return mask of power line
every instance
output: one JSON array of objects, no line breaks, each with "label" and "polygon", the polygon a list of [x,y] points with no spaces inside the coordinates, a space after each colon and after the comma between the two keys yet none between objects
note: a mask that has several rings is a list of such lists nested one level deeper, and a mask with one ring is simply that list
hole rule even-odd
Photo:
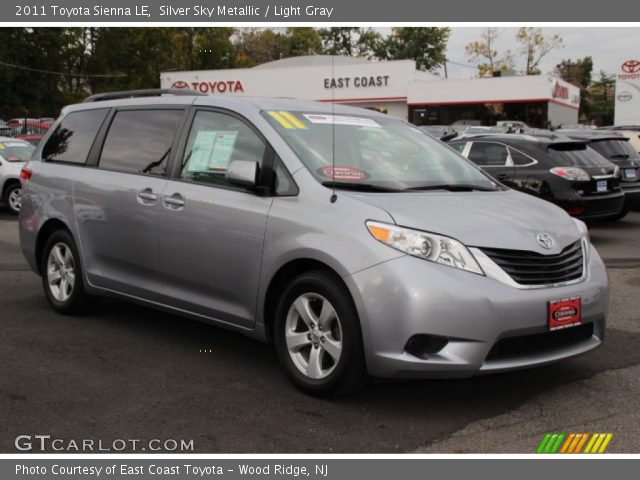
[{"label": "power line", "polygon": [[477,65],[474,65],[466,64],[446,59],[446,62],[454,65],[468,68],[472,69],[476,69],[478,68]]},{"label": "power line", "polygon": [[29,71],[40,73],[63,76],[83,77],[92,78],[119,77],[127,77],[127,74],[93,74],[71,73],[59,72],[41,69],[34,68],[18,65],[7,63],[0,60],[0,65],[2,66],[24,70]]}]

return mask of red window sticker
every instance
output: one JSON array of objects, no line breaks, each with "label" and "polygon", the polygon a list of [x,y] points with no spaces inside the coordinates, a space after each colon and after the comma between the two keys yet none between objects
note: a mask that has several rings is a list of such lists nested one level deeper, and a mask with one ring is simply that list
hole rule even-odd
[{"label": "red window sticker", "polygon": [[579,325],[581,324],[581,301],[580,297],[572,297],[559,300],[550,301],[548,311],[548,324],[551,331]]},{"label": "red window sticker", "polygon": [[359,169],[351,167],[343,167],[337,166],[335,167],[327,166],[319,169],[318,173],[323,176],[337,181],[351,180],[355,180],[355,181],[367,179],[369,176],[367,173]]}]

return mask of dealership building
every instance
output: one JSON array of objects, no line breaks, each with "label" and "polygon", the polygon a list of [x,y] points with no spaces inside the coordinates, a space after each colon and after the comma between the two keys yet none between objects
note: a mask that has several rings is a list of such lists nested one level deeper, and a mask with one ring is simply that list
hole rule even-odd
[{"label": "dealership building", "polygon": [[416,124],[449,124],[461,120],[480,120],[482,124],[491,125],[500,120],[519,120],[535,127],[544,127],[578,123],[580,93],[578,88],[560,79],[545,75],[527,76],[512,76],[450,80],[417,70],[413,60],[375,61],[352,57],[315,55],[289,58],[243,69],[161,72],[161,88],[188,88],[211,95],[235,95],[289,97],[344,104],[381,111]]}]

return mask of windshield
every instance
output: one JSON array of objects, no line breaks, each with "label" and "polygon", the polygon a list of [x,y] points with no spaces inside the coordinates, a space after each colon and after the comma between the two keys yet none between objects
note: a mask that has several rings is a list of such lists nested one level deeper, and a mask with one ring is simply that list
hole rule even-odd
[{"label": "windshield", "polygon": [[0,142],[0,156],[9,162],[14,161],[28,161],[30,158],[32,153],[35,149],[34,146],[26,142]]},{"label": "windshield", "polygon": [[611,166],[610,162],[597,152],[591,148],[582,145],[575,148],[568,148],[558,149],[551,147],[549,148],[548,152],[551,157],[558,162],[558,166],[569,166],[592,167],[606,167]]},{"label": "windshield", "polygon": [[[495,189],[495,183],[476,167],[451,149],[407,123],[390,118],[349,115],[339,115],[298,112],[270,111],[263,114],[287,142],[305,165],[320,182],[326,185],[335,181],[337,187],[370,190],[373,185],[379,191],[393,191],[442,186],[462,186],[472,190],[476,185],[480,189]],[[335,151],[335,169],[333,160]]]},{"label": "windshield", "polygon": [[609,159],[615,159],[638,158],[638,154],[629,143],[627,139],[612,139],[610,140],[600,140],[591,142],[590,146],[602,155]]}]

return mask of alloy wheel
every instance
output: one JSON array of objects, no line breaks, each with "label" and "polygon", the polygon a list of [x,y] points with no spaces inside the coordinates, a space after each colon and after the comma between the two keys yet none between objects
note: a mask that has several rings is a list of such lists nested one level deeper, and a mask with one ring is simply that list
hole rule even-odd
[{"label": "alloy wheel", "polygon": [[285,331],[285,338],[288,352],[291,359],[298,370],[307,377],[314,380],[326,378],[335,370],[342,353],[342,327],[335,309],[327,299],[317,293],[306,293],[299,296],[291,305],[286,318]]}]

